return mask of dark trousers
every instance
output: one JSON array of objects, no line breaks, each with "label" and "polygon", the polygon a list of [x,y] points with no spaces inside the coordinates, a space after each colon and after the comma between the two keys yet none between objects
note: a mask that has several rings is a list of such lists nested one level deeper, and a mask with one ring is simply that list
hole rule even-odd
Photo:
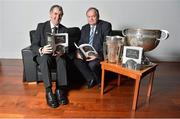
[{"label": "dark trousers", "polygon": [[100,76],[101,72],[100,61],[99,59],[96,59],[92,61],[86,61],[79,59],[74,59],[74,63],[78,69],[81,73],[82,73],[83,77],[87,80],[85,81],[96,80],[97,83],[100,83]]},{"label": "dark trousers", "polygon": [[67,86],[67,79],[66,64],[65,58],[64,56],[58,57],[60,56],[55,56],[57,57],[50,55],[45,55],[41,56],[38,56],[36,59],[39,65],[40,65],[40,69],[42,73],[42,76],[44,84],[46,88],[52,86],[51,71],[54,68],[56,68],[56,85],[59,86]]}]

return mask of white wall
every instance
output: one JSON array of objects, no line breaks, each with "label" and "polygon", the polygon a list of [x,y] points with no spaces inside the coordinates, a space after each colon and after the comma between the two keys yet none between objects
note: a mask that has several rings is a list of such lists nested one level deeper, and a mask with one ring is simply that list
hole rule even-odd
[{"label": "white wall", "polygon": [[0,1],[0,58],[1,56],[2,43],[2,28],[3,30],[2,25],[2,16],[1,16],[3,13],[2,9],[3,10],[2,6],[3,8],[3,5]]},{"label": "white wall", "polygon": [[65,13],[62,20],[62,24],[68,27],[73,26],[78,26],[80,27],[86,23],[85,11],[91,6],[97,7],[99,9],[101,18],[109,21],[112,23],[113,29],[119,29],[121,30],[126,27],[132,27],[156,29],[165,29],[170,32],[170,36],[167,40],[161,41],[156,49],[148,53],[151,57],[158,60],[171,61],[180,61],[180,46],[179,48],[180,40],[180,0],[53,0],[5,0],[0,0],[0,48],[0,58],[21,58],[21,49],[29,45],[30,45],[29,38],[29,30],[36,28],[37,23],[45,21],[49,19],[49,14],[48,16],[49,8],[54,4],[59,4],[63,6]]}]

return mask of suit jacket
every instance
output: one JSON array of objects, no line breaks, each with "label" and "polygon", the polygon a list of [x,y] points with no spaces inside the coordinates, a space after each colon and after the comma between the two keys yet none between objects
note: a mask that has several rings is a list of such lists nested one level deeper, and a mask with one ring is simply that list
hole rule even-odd
[{"label": "suit jacket", "polygon": [[[106,36],[111,35],[112,29],[111,23],[107,22],[108,21],[98,20],[97,25],[96,23],[96,28],[93,41],[93,46],[98,53],[99,55],[100,60],[104,59],[103,58],[103,42],[105,42],[105,40]],[[81,30],[81,36],[80,40],[78,44],[80,45],[84,43],[89,43],[90,30],[90,26],[91,25],[87,24],[83,26]]]},{"label": "suit jacket", "polygon": [[[39,55],[40,55],[39,52],[39,48],[45,46],[47,43],[47,33],[51,33],[50,21],[47,21],[43,23],[39,23],[36,30],[35,35],[35,39],[32,41],[31,48],[33,52],[33,57],[35,57]],[[68,31],[66,27],[60,24],[59,24],[58,28],[58,32],[61,33],[67,33]]]}]

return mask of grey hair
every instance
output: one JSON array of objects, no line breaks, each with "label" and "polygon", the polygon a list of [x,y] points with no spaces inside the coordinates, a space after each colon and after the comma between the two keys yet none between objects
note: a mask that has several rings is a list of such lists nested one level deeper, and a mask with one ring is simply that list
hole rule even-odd
[{"label": "grey hair", "polygon": [[98,9],[94,7],[90,7],[86,12],[86,16],[87,14],[90,10],[94,10],[96,14],[98,19],[99,19],[100,15],[99,14],[99,10]]},{"label": "grey hair", "polygon": [[64,15],[63,9],[60,5],[54,5],[50,8],[49,12],[52,12],[54,8],[58,8],[60,12],[61,10],[63,16],[63,13]]}]

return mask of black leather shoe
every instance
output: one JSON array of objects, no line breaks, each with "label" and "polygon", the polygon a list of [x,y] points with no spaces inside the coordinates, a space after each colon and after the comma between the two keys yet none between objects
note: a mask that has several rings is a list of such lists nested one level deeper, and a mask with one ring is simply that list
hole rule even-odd
[{"label": "black leather shoe", "polygon": [[62,90],[56,89],[56,92],[55,92],[57,99],[58,103],[64,105],[68,104],[68,97],[67,99],[66,95]]},{"label": "black leather shoe", "polygon": [[95,84],[95,80],[91,79],[93,80],[88,81],[88,85],[87,83],[88,89],[93,87]]},{"label": "black leather shoe", "polygon": [[59,106],[59,105],[54,94],[52,92],[48,92],[47,94],[46,92],[46,99],[47,103],[50,107],[55,108]]}]

